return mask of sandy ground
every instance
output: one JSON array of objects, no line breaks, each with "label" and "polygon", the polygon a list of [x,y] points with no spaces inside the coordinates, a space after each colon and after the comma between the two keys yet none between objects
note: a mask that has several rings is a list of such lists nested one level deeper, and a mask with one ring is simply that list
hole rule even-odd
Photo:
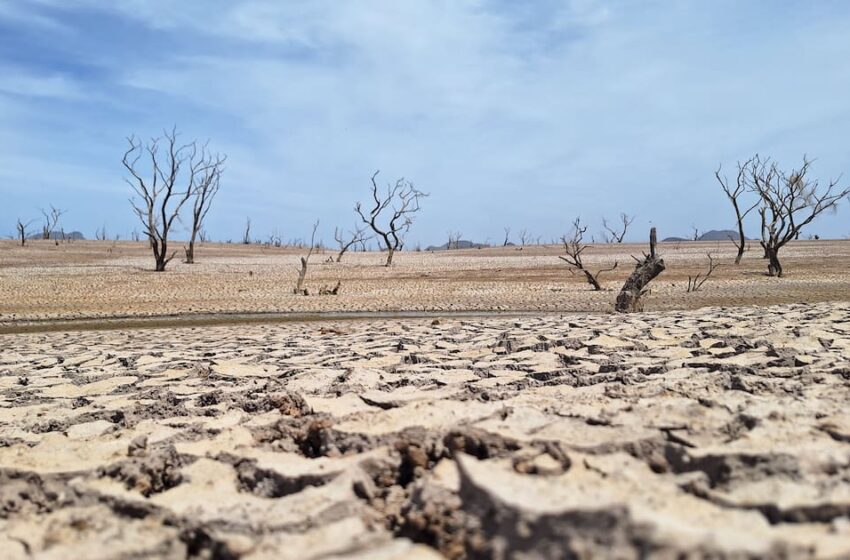
[{"label": "sandy ground", "polygon": [[626,316],[577,314],[533,318],[424,321],[382,321],[0,335],[0,542],[5,558],[430,558],[700,557],[723,558],[850,558],[850,368],[850,303],[817,304],[650,313]]},{"label": "sandy ground", "polygon": [[[5,240],[0,243],[0,324],[38,319],[211,313],[422,310],[451,311],[610,311],[618,289],[633,267],[632,255],[640,256],[645,245],[601,245],[587,250],[586,263],[597,268],[619,262],[617,271],[601,276],[606,292],[592,292],[580,275],[572,275],[557,257],[562,250],[556,246],[458,251],[438,253],[399,253],[391,270],[380,266],[383,254],[348,254],[340,264],[325,262],[332,252],[314,254],[305,287],[312,293],[341,281],[340,296],[292,295],[300,251],[257,246],[213,245],[199,248],[197,265],[185,265],[175,259],[167,273],[151,273],[152,259],[142,243],[83,242],[55,245],[51,242],[32,242],[25,249]],[[658,310],[690,309],[704,307],[850,300],[850,240],[794,243],[782,251],[788,277],[779,280],[764,277],[765,265],[756,248],[749,252],[740,268],[731,265],[735,251],[730,243],[689,243],[660,245],[669,269],[654,283],[646,307]],[[724,263],[698,293],[686,293],[687,277],[706,271],[708,251]]]}]

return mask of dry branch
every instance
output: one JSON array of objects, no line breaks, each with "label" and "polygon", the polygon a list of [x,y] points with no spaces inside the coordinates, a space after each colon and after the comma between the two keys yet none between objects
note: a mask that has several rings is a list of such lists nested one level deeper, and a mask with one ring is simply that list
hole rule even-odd
[{"label": "dry branch", "polygon": [[620,214],[620,226],[615,229],[614,227],[609,225],[607,219],[603,217],[602,223],[605,233],[603,233],[603,237],[606,243],[622,243],[627,233],[628,229],[635,219],[635,216],[629,216],[624,212]]},{"label": "dry branch", "polygon": [[705,274],[699,273],[693,277],[689,275],[688,278],[688,282],[687,293],[690,293],[699,291],[703,285],[709,278],[714,271],[721,264],[713,259],[713,255],[709,252],[707,255],[709,261],[708,265],[708,269]]},{"label": "dry branch", "polygon": [[[395,251],[403,249],[404,235],[409,231],[416,213],[420,211],[420,200],[429,195],[415,188],[413,184],[403,179],[398,179],[394,186],[387,185],[385,196],[380,194],[376,180],[379,170],[371,176],[371,193],[374,205],[368,210],[364,210],[360,202],[356,203],[355,210],[364,224],[372,230],[387,252],[387,259],[384,266],[391,267]],[[381,223],[382,218],[386,219]]]},{"label": "dry branch", "polygon": [[750,212],[758,206],[758,201],[753,202],[746,210],[742,209],[741,202],[741,198],[747,191],[747,177],[748,171],[753,162],[753,158],[743,163],[738,162],[738,170],[734,185],[730,183],[729,179],[725,176],[721,176],[722,167],[718,167],[715,176],[720,185],[733,207],[735,214],[738,233],[738,240],[732,239],[737,249],[735,264],[739,265],[742,259],[745,249],[746,243],[746,239],[744,231],[744,220]]},{"label": "dry branch", "polygon": [[564,245],[566,256],[559,256],[559,258],[568,264],[570,272],[579,271],[584,274],[585,278],[595,291],[600,291],[603,289],[598,279],[603,272],[607,272],[615,270],[619,264],[616,261],[611,268],[599,270],[594,274],[583,265],[582,254],[588,247],[583,241],[583,236],[587,229],[587,226],[582,226],[580,218],[576,218],[573,224],[573,231],[571,237],[563,236],[561,239]]},{"label": "dry branch", "polygon": [[[334,233],[334,238],[338,245],[339,250],[335,260],[338,264],[346,252],[353,247],[359,244],[363,244],[366,241],[372,238],[372,235],[367,235],[365,227],[356,227],[352,230],[349,230],[347,236],[345,236],[343,231],[336,227]],[[331,257],[329,260],[333,260]]]}]

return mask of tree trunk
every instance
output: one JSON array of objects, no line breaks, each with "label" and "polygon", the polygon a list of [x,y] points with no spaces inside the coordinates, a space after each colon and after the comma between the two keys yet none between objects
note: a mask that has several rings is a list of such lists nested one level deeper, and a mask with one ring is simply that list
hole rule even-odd
[{"label": "tree trunk", "polygon": [[766,254],[769,261],[768,266],[768,275],[772,277],[782,277],[782,267],[778,257],[778,249],[776,248],[766,247]]},{"label": "tree trunk", "polygon": [[615,311],[623,313],[632,312],[638,312],[643,310],[641,300],[645,287],[656,277],[665,270],[665,262],[656,256],[656,230],[652,227],[650,235],[650,254],[642,261],[637,264],[635,269],[624,284],[616,300]]},{"label": "tree trunk", "polygon": [[159,250],[154,249],[155,263],[155,272],[164,272],[168,263],[167,254],[167,246],[164,242],[159,245]]},{"label": "tree trunk", "polygon": [[308,293],[303,287],[307,271],[308,265],[308,261],[305,257],[301,257],[301,266],[295,289],[293,291],[294,294],[299,295],[307,295]]},{"label": "tree trunk", "polygon": [[745,240],[743,225],[741,219],[738,222],[738,230],[739,236],[737,246],[738,251],[734,262],[736,266],[740,264],[745,251],[746,239]]},{"label": "tree trunk", "polygon": [[602,287],[597,280],[590,271],[586,270],[582,270],[586,277],[588,283],[592,285],[593,289],[596,291],[602,291]]},{"label": "tree trunk", "polygon": [[186,255],[185,264],[194,264],[194,241],[190,241],[185,253]]},{"label": "tree trunk", "polygon": [[395,250],[391,245],[388,245],[387,252],[387,258],[385,266],[389,268],[392,264],[394,254]]},{"label": "tree trunk", "polygon": [[196,233],[193,233],[190,238],[187,250],[186,251],[186,261],[185,259],[186,264],[194,264],[194,252],[196,237]]}]

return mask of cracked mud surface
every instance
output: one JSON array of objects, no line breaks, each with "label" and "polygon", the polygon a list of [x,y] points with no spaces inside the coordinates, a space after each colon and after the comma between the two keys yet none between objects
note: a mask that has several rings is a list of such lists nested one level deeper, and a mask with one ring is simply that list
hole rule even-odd
[{"label": "cracked mud surface", "polygon": [[641,315],[426,321],[388,321],[16,335],[0,336],[0,545],[6,558],[437,558],[700,557],[723,558],[842,558],[850,555],[850,304],[818,304],[655,313]]}]

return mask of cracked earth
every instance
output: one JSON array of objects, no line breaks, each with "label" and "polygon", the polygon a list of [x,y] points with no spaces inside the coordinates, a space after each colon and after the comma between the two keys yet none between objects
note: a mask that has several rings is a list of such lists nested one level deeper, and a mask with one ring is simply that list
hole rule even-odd
[{"label": "cracked earth", "polygon": [[850,304],[827,304],[711,309],[626,316],[573,315],[512,319],[374,321],[0,336],[0,542],[5,558],[423,558],[842,558],[850,555]]}]

